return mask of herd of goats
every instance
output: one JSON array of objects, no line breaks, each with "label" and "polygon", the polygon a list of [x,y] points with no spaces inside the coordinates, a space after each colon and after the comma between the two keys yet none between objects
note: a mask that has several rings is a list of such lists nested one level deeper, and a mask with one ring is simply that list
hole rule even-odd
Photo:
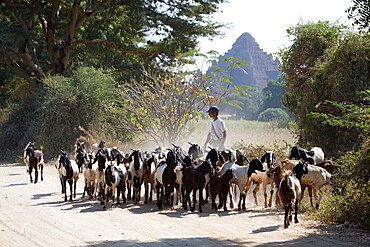
[{"label": "herd of goats", "polygon": [[[263,184],[265,207],[271,207],[274,188],[277,188],[275,205],[281,205],[285,208],[284,227],[288,227],[292,218],[292,209],[295,204],[295,223],[298,223],[297,215],[299,203],[307,186],[312,207],[312,191],[318,208],[321,195],[321,187],[330,184],[334,167],[330,161],[324,159],[324,154],[321,148],[315,147],[308,151],[297,146],[291,148],[289,157],[277,163],[273,151],[266,151],[261,159],[257,158],[250,161],[239,150],[233,151],[220,151],[210,148],[209,152],[205,154],[198,144],[189,143],[191,147],[186,151],[175,145],[164,150],[157,148],[152,152],[134,150],[126,155],[117,148],[107,148],[102,145],[92,145],[92,152],[87,152],[84,142],[78,141],[75,146],[75,157],[71,158],[67,152],[62,152],[57,159],[55,166],[58,171],[63,193],[67,202],[67,192],[66,183],[68,182],[70,189],[70,202],[76,195],[76,184],[82,172],[84,176],[84,185],[83,198],[86,192],[90,198],[98,198],[105,209],[110,198],[118,204],[120,203],[120,193],[125,204],[126,200],[132,200],[137,204],[140,200],[142,184],[145,190],[144,203],[152,201],[152,193],[155,189],[158,209],[163,209],[164,205],[173,209],[175,195],[177,203],[182,197],[182,208],[187,211],[187,203],[193,213],[197,202],[196,194],[198,191],[199,212],[203,212],[202,205],[210,198],[212,202],[212,209],[218,210],[223,207],[227,211],[226,201],[229,194],[230,207],[233,208],[232,191],[237,187],[240,193],[238,210],[246,209],[245,203],[247,193],[253,181],[254,187],[253,194],[256,206],[258,205],[257,193]],[[24,153],[24,161],[32,183],[32,170],[35,170],[35,184],[38,180],[38,168],[41,172],[41,180],[43,180],[43,174],[44,156],[41,148],[37,150],[34,143],[29,142],[26,147]],[[270,197],[267,204],[267,185],[271,186]],[[203,201],[203,189],[207,194]],[[215,204],[218,195],[218,205]],[[192,192],[192,200],[189,198]],[[176,188],[176,196],[174,192]]]}]

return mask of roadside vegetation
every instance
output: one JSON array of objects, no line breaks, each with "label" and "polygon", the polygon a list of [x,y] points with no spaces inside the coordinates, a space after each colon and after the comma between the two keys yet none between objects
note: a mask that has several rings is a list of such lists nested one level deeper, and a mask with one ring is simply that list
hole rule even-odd
[{"label": "roadside vegetation", "polygon": [[[200,3],[184,5],[179,1],[166,1],[174,11],[169,19],[166,7],[156,5],[158,1],[150,0],[133,2],[128,6],[111,1],[97,1],[98,5],[91,5],[83,0],[72,6],[71,1],[34,1],[25,3],[17,1],[6,1],[0,4],[2,11],[0,15],[0,145],[2,149],[0,160],[19,160],[27,143],[31,140],[44,147],[47,159],[52,159],[62,150],[71,151],[77,139],[85,139],[90,144],[104,139],[109,143],[115,144],[138,140],[137,146],[149,141],[157,145],[169,145],[174,142],[183,143],[189,140],[201,142],[199,128],[207,130],[204,109],[210,105],[220,105],[223,111],[231,113],[227,123],[231,134],[227,137],[234,142],[229,146],[241,149],[249,158],[262,156],[264,149],[273,149],[278,156],[278,160],[286,156],[290,147],[295,144],[307,149],[313,146],[320,146],[325,152],[326,158],[332,160],[336,166],[332,190],[326,193],[318,211],[312,211],[312,217],[327,223],[349,223],[369,230],[370,208],[370,148],[370,62],[369,1],[353,1],[354,5],[347,10],[349,17],[354,19],[358,29],[350,28],[337,23],[321,22],[301,22],[287,30],[291,45],[282,49],[277,55],[283,75],[278,81],[272,81],[261,91],[251,88],[233,87],[230,79],[233,71],[246,63],[236,58],[229,58],[228,75],[203,75],[196,71],[183,71],[184,64],[194,63],[194,55],[218,60],[215,53],[197,54],[197,38],[218,36],[222,24],[212,22],[208,17],[218,11],[218,6],[224,0],[207,0]],[[227,86],[215,86],[213,78],[224,82]],[[159,40],[150,39],[155,32]],[[271,133],[283,133],[276,137]]]}]

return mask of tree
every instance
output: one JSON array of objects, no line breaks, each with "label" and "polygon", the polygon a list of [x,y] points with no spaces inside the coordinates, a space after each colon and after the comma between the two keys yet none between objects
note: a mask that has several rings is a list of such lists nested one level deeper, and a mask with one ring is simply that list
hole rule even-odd
[{"label": "tree", "polygon": [[217,5],[225,1],[223,0],[182,1],[172,0],[165,1],[149,0],[46,0],[45,1],[33,0],[26,1],[7,0],[0,5],[2,10],[0,17],[0,61],[6,64],[19,76],[25,79],[33,85],[39,85],[45,77],[46,72],[56,75],[67,75],[71,64],[78,62],[85,53],[96,53],[98,61],[101,54],[107,54],[106,49],[110,52],[122,54],[121,58],[123,62],[132,58],[146,62],[156,59],[166,62],[197,46],[197,37],[218,35],[218,29],[221,25],[211,21],[208,17],[219,9]]},{"label": "tree", "polygon": [[192,120],[201,118],[201,110],[214,98],[209,93],[210,84],[205,82],[200,82],[198,77],[179,73],[169,73],[166,75],[162,75],[155,71],[145,71],[141,81],[132,80],[130,83],[126,83],[117,86],[123,99],[116,101],[114,107],[116,111],[115,119],[118,123],[117,126],[127,134],[135,134],[139,133],[144,134],[145,141],[153,141],[158,145],[163,145],[167,146],[180,141],[190,133],[189,124]]},{"label": "tree", "polygon": [[369,35],[356,33],[344,27],[333,24],[319,22],[315,23],[300,24],[289,33],[294,37],[292,46],[281,51],[281,67],[286,81],[283,93],[283,104],[294,116],[298,127],[296,131],[300,144],[306,146],[322,146],[329,157],[337,157],[342,153],[352,149],[362,142],[363,137],[358,129],[330,125],[312,117],[311,112],[325,113],[338,116],[344,116],[335,107],[325,104],[315,107],[326,100],[334,102],[358,105],[363,101],[357,93],[366,90],[370,87],[370,74],[369,51],[370,39]]},{"label": "tree", "polygon": [[280,77],[279,80],[275,81],[276,80],[270,80],[267,85],[262,91],[264,95],[264,97],[262,105],[260,109],[260,112],[262,112],[269,108],[283,108],[281,101],[281,95],[284,84],[284,82]]},{"label": "tree", "polygon": [[348,14],[348,18],[352,19],[354,20],[354,24],[358,25],[363,29],[368,31],[366,32],[370,32],[370,0],[352,0],[352,1],[354,5],[346,10]]}]

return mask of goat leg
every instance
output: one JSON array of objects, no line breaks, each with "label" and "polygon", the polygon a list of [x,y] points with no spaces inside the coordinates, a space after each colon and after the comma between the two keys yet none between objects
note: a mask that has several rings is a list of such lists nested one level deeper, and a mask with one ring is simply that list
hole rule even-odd
[{"label": "goat leg", "polygon": [[32,174],[32,166],[29,167],[29,168],[30,182],[33,183]]},{"label": "goat leg", "polygon": [[41,175],[41,181],[43,181],[43,169],[44,167],[41,163],[40,167],[41,167],[40,171]]},{"label": "goat leg", "polygon": [[69,182],[70,190],[70,201],[72,201],[73,189],[73,181],[71,178]]},{"label": "goat leg", "polygon": [[228,200],[226,200],[227,196],[227,191],[222,193],[222,198],[224,209],[224,211],[227,211],[226,201]]},{"label": "goat leg", "polygon": [[149,187],[149,183],[148,182],[144,182],[145,194],[144,199],[144,203],[147,204],[148,202]]},{"label": "goat leg", "polygon": [[271,186],[270,197],[268,207],[271,207],[272,205],[272,199],[274,192],[274,191],[272,183]]},{"label": "goat leg", "polygon": [[284,222],[284,228],[288,228],[289,224],[288,216],[289,210],[289,206],[285,206]]},{"label": "goat leg", "polygon": [[38,181],[38,171],[37,166],[36,164],[35,171],[35,179],[34,183],[36,184]]},{"label": "goat leg", "polygon": [[194,212],[195,211],[196,201],[197,203],[196,198],[196,191],[197,190],[193,189],[193,206],[191,207],[191,211]]},{"label": "goat leg", "polygon": [[296,223],[300,222],[298,220],[298,215],[297,217],[298,213],[298,200],[296,200],[295,205],[295,216],[294,220],[295,218],[295,223]]},{"label": "goat leg", "polygon": [[74,184],[74,198],[76,198],[76,188],[77,180],[75,180],[71,182]]},{"label": "goat leg", "polygon": [[65,203],[67,200],[66,185],[66,179],[63,179],[62,177],[62,190],[64,190],[65,198]]},{"label": "goat leg", "polygon": [[199,212],[202,213],[203,211],[202,206],[203,200],[202,195],[203,197],[203,190],[201,189],[199,189]]},{"label": "goat leg", "polygon": [[158,184],[156,185],[157,197],[157,205],[158,209],[161,209],[161,205],[160,196],[159,189],[160,185]]}]

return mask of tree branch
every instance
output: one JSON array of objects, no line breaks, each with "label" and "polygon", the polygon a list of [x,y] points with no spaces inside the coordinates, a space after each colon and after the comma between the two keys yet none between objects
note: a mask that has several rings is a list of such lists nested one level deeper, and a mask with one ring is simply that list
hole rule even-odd
[{"label": "tree branch", "polygon": [[39,82],[31,77],[31,74],[29,73],[24,69],[12,58],[7,54],[3,52],[0,51],[1,58],[0,59],[2,61],[8,65],[17,75],[25,79],[31,84],[34,86],[36,86]]},{"label": "tree branch", "polygon": [[72,43],[82,44],[97,43],[105,43],[111,46],[115,49],[123,53],[132,54],[140,54],[145,55],[149,54],[152,55],[156,55],[156,52],[148,52],[148,53],[136,51],[131,51],[120,48],[119,46],[112,42],[104,39],[95,39],[91,40],[73,40]]}]

